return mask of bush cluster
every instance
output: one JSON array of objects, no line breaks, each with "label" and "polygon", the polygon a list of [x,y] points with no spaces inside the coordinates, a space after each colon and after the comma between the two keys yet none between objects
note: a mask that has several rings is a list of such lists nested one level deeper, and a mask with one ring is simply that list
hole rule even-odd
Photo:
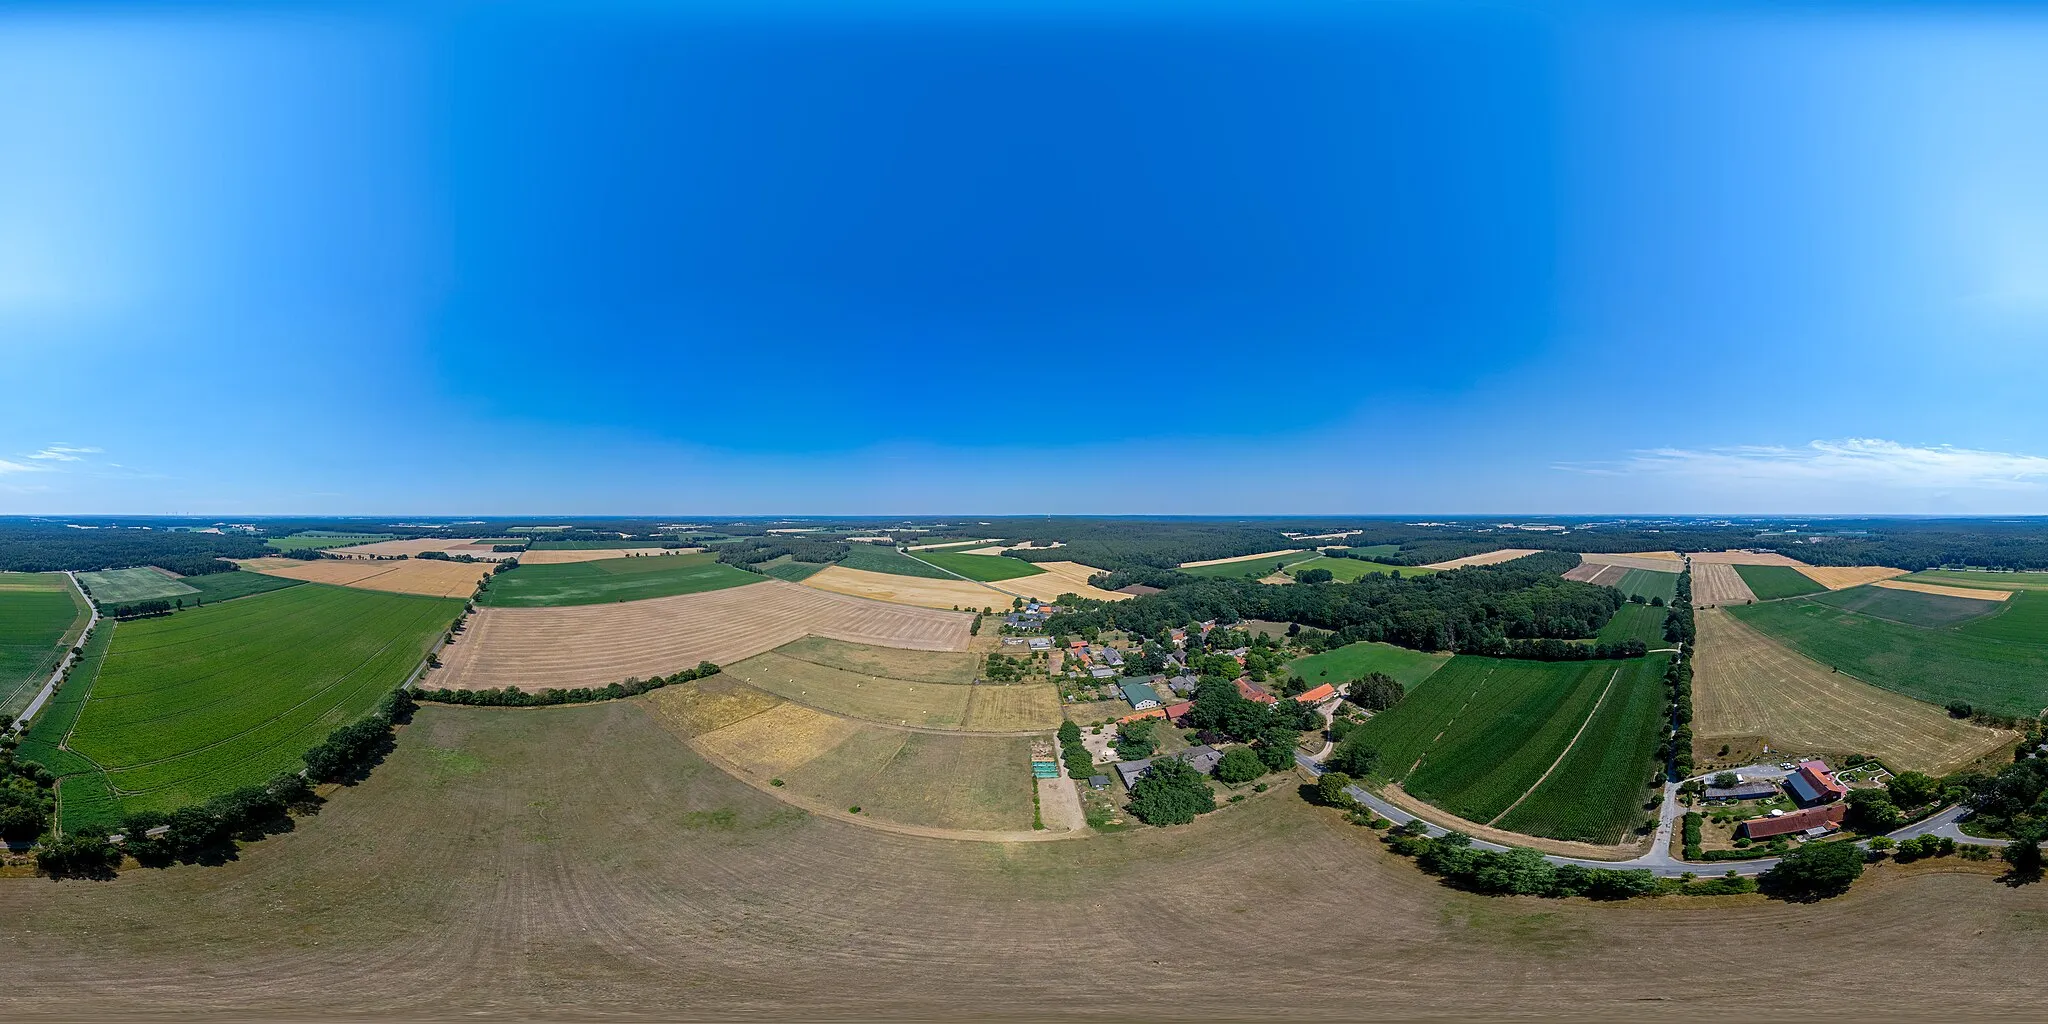
[{"label": "bush cluster", "polygon": [[550,688],[529,693],[516,686],[483,690],[421,689],[415,692],[416,699],[429,702],[474,706],[503,707],[529,707],[587,703],[635,696],[670,685],[688,682],[718,674],[721,670],[715,663],[703,662],[699,666],[666,676],[657,676],[644,680],[632,678],[602,687]]}]

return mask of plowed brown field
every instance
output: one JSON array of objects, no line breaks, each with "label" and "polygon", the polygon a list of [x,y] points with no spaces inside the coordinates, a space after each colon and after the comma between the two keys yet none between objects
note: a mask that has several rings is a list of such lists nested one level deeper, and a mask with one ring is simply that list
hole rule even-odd
[{"label": "plowed brown field", "polygon": [[[11,1019],[605,1017],[952,1019],[978,1015],[1331,1019],[1777,1019],[1787,1015],[1784,985],[1730,983],[1727,960],[1702,950],[1738,950],[1746,963],[1806,963],[1824,949],[1828,977],[1883,980],[1826,987],[1825,1013],[1845,1019],[2029,1018],[2048,997],[2040,953],[2048,885],[2007,887],[1954,858],[1871,866],[1847,896],[1807,906],[1748,897],[1666,898],[1618,903],[1472,895],[1441,885],[1333,811],[1308,805],[1286,785],[1181,827],[1018,845],[920,840],[802,813],[706,763],[631,702],[534,711],[424,707],[368,782],[336,792],[325,809],[220,866],[128,871],[111,883],[0,879],[0,926]],[[1163,936],[1228,936],[1228,941],[1176,941],[1132,969],[1095,969],[1159,947]]]},{"label": "plowed brown field", "polygon": [[241,568],[270,575],[362,589],[443,597],[467,598],[475,592],[477,582],[495,568],[489,564],[417,559],[387,560],[341,559],[307,560],[268,557],[238,562]]},{"label": "plowed brown field", "polygon": [[1691,565],[1691,585],[1694,602],[1697,607],[1705,608],[1723,605],[1753,603],[1755,595],[1730,563],[1694,561]]},{"label": "plowed brown field", "polygon": [[467,630],[441,653],[445,668],[428,674],[425,685],[457,689],[483,689],[516,685],[526,689],[600,685],[634,676],[666,674],[707,661],[729,664],[811,634],[852,642],[923,650],[964,651],[970,615],[902,607],[812,590],[772,579],[742,587],[631,602],[546,608],[483,608],[470,618]]},{"label": "plowed brown field", "polygon": [[1833,671],[1776,643],[1718,608],[1697,612],[1698,638],[1694,685],[1695,751],[1709,761],[1722,743],[1760,737],[1782,755],[1863,753],[1879,757],[1894,769],[1920,770],[1940,776],[2016,740],[2018,734],[1978,727],[1949,717],[1943,710]]}]

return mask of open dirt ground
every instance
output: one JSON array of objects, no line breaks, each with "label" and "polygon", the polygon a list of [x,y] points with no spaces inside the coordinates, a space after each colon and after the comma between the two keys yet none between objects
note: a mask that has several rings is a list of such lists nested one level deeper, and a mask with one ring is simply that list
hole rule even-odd
[{"label": "open dirt ground", "polygon": [[1281,549],[1254,554],[1216,559],[1193,561],[1180,563],[1179,568],[1191,568],[1256,560],[1281,555],[1290,554],[1306,550],[1301,548]]},{"label": "open dirt ground", "polygon": [[1730,563],[1695,561],[1691,567],[1691,584],[1695,607],[1708,608],[1723,605],[1753,603],[1755,595]]},{"label": "open dirt ground", "polygon": [[[2007,887],[1953,859],[1873,867],[1846,897],[1797,906],[1747,896],[1604,903],[1477,896],[1445,888],[1357,828],[1279,788],[1184,827],[1016,845],[919,840],[803,813],[721,772],[667,734],[634,702],[537,711],[425,707],[369,782],[337,793],[323,811],[222,866],[130,871],[108,884],[0,879],[0,942],[8,951],[9,1018],[288,1017],[723,1017],[1200,1016],[1310,1019],[1520,1018],[1547,1015],[1596,1020],[1674,1015],[1739,1020],[1786,1015],[1782,985],[1730,983],[1724,949],[1757,963],[1800,962],[1825,949],[1829,977],[1884,979],[1826,989],[1827,1013],[1847,1019],[2031,1017],[2048,994],[2038,957],[2048,886]],[[1172,936],[1228,936],[1230,941],[1172,941]]]},{"label": "open dirt ground", "polygon": [[1089,585],[1088,579],[1105,571],[1081,563],[1068,561],[1033,562],[1042,571],[1041,575],[1001,581],[997,585],[1018,594],[1047,601],[1056,600],[1061,594],[1073,593],[1086,598],[1109,601],[1129,600],[1132,595],[1098,589]]},{"label": "open dirt ground", "polygon": [[522,552],[517,556],[522,565],[568,564],[634,556],[657,557],[698,553],[706,549],[693,547],[677,549],[630,549],[546,550]]},{"label": "open dirt ground", "polygon": [[468,598],[474,593],[478,581],[491,572],[493,566],[488,564],[416,559],[390,560],[305,560],[268,557],[238,562],[241,568],[274,576],[362,589],[431,596]]},{"label": "open dirt ground", "polygon": [[1424,567],[1439,570],[1446,570],[1472,566],[1481,566],[1497,564],[1537,553],[1537,549],[1515,549],[1509,548],[1431,564]]},{"label": "open dirt ground", "polygon": [[954,578],[930,578],[905,576],[854,569],[833,565],[806,578],[800,585],[818,590],[893,603],[940,609],[967,608],[975,609],[1008,607],[1013,596],[989,586]]},{"label": "open dirt ground", "polygon": [[1803,574],[1830,590],[1838,590],[1868,584],[1906,574],[1906,570],[1877,566],[1831,567],[1801,565],[1797,568]]},{"label": "open dirt ground", "polygon": [[2000,602],[2009,600],[2015,591],[1950,586],[1906,580],[1885,579],[1874,583],[1879,587],[1975,600]]},{"label": "open dirt ground", "polygon": [[1782,754],[1871,754],[1897,769],[1913,769],[1938,775],[1953,771],[2016,739],[2016,734],[1982,728],[1949,717],[1944,710],[1840,674],[1775,642],[1719,609],[1701,609],[1697,615],[1699,638],[1694,668],[1695,751],[1710,761],[1724,742],[1739,746],[1744,738],[1761,737]]},{"label": "open dirt ground", "polygon": [[460,689],[484,689],[514,685],[527,689],[605,684],[632,676],[666,674],[709,660],[723,666],[812,634],[862,644],[942,651],[965,651],[970,615],[902,607],[817,591],[774,579],[742,587],[623,603],[540,608],[483,608],[470,617],[467,629],[440,654],[445,667],[427,674],[424,685]]}]

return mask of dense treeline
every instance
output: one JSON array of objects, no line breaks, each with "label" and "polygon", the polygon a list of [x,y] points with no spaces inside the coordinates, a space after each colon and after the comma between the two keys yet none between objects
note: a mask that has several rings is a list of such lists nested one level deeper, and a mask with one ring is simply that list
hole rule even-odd
[{"label": "dense treeline", "polygon": [[236,566],[222,558],[255,558],[271,552],[260,538],[245,535],[213,534],[112,526],[96,529],[75,529],[63,524],[20,520],[0,520],[0,571],[86,571],[148,565],[156,565],[187,576],[232,571]]},{"label": "dense treeline", "polygon": [[812,563],[835,563],[846,557],[849,549],[847,543],[800,539],[779,538],[742,540],[719,546],[717,561],[743,568],[749,568],[785,555],[797,561]]},{"label": "dense treeline", "polygon": [[1225,622],[1253,619],[1292,622],[1334,632],[1333,642],[1382,641],[1417,649],[1506,656],[1515,640],[1568,639],[1595,635],[1625,600],[1616,589],[1563,580],[1560,574],[1576,563],[1576,555],[1547,552],[1505,563],[1400,579],[1372,574],[1354,583],[1307,586],[1271,586],[1247,580],[1195,579],[1158,593],[1115,604],[1083,602],[1083,607],[1051,617],[1046,628],[1055,635],[1114,628],[1150,637],[1165,628],[1214,619]]},{"label": "dense treeline", "polygon": [[1062,541],[1064,547],[1015,551],[1012,556],[1029,561],[1075,561],[1106,570],[1171,569],[1184,562],[1233,557],[1300,546],[1269,526],[1222,523],[1134,522],[1110,520],[1043,520],[1009,525],[1013,540]]},{"label": "dense treeline", "polygon": [[1675,781],[1689,777],[1694,767],[1692,720],[1692,661],[1695,627],[1689,569],[1679,575],[1675,599],[1667,613],[1665,632],[1667,641],[1677,644],[1681,652],[1668,665],[1665,680],[1669,702],[1670,724],[1662,756],[1668,760],[1671,779]]},{"label": "dense treeline", "polygon": [[419,689],[415,695],[418,700],[459,705],[497,707],[529,707],[587,703],[635,696],[670,685],[702,679],[720,673],[720,665],[703,661],[696,667],[665,676],[657,676],[644,680],[632,678],[602,687],[550,688],[534,692],[526,692],[517,687],[483,690]]}]

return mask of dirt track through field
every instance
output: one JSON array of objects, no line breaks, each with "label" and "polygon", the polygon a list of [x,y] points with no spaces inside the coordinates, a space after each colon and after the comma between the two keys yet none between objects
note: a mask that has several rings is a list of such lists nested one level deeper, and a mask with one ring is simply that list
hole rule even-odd
[{"label": "dirt track through field", "polygon": [[1447,570],[1472,566],[1481,566],[1497,564],[1537,553],[1537,549],[1517,549],[1509,548],[1431,564],[1424,567],[1439,570]]},{"label": "dirt track through field", "polygon": [[1968,599],[1998,602],[2008,601],[2015,591],[1946,586],[1915,581],[1886,579],[1875,583],[1877,587]]},{"label": "dirt track through field", "polygon": [[1943,710],[1838,673],[1775,642],[1720,609],[1702,609],[1697,612],[1698,636],[1694,686],[1696,750],[1712,754],[1723,740],[1763,736],[1781,753],[1865,754],[1876,755],[1895,768],[1941,774],[1952,771],[2012,740],[2015,734],[1978,727],[1949,717]]},{"label": "dirt track through field", "polygon": [[[2030,1017],[2048,994],[2039,959],[2048,885],[2009,887],[1954,857],[1872,866],[1845,897],[1803,906],[1750,897],[1664,898],[1623,903],[1484,896],[1447,888],[1360,828],[1280,787],[1186,825],[1047,843],[957,843],[892,834],[798,811],[707,763],[631,702],[535,711],[424,707],[368,781],[334,792],[326,808],[220,866],[128,871],[112,883],[0,878],[0,923],[12,1019],[283,1018],[955,1018],[1004,1012],[1146,1018],[1175,1013],[1267,1019],[1783,1018],[1788,996],[1781,985],[1729,983],[1726,949],[1758,964],[1797,960],[1824,949],[1829,977],[1884,979],[1826,989],[1827,1014],[1847,1019]],[[1166,936],[1227,936],[1152,953]],[[1091,969],[1128,963],[1137,949],[1143,969]]]},{"label": "dirt track through field", "polygon": [[467,630],[441,653],[445,668],[428,674],[423,685],[455,689],[484,689],[517,685],[524,689],[603,685],[633,676],[668,674],[704,661],[729,664],[810,635],[888,647],[941,651],[965,651],[971,615],[899,606],[814,590],[772,579],[758,583],[716,591],[621,603],[544,608],[483,608],[470,618]]},{"label": "dirt track through field", "polygon": [[1755,595],[1730,563],[1696,561],[1691,566],[1691,586],[1695,605],[1700,608],[1716,607],[1721,605],[1754,603]]},{"label": "dirt track through field", "polygon": [[431,596],[468,598],[475,592],[477,582],[493,570],[492,564],[420,559],[369,560],[365,559],[326,559],[314,561],[271,557],[238,562],[243,569],[275,576],[360,589]]}]

